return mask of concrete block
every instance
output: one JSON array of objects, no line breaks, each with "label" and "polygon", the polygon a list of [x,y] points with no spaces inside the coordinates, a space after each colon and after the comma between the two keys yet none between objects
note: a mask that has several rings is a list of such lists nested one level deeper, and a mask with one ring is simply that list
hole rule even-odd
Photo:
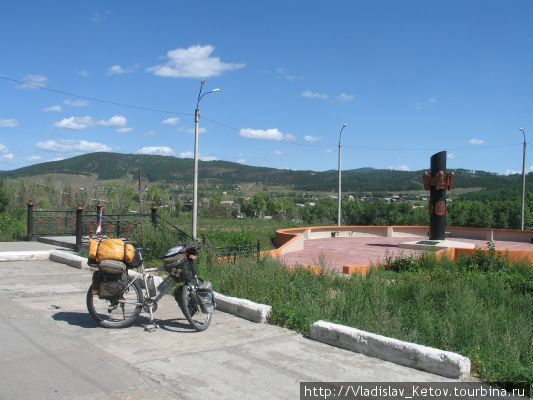
[{"label": "concrete block", "polygon": [[[50,252],[49,259],[52,261],[65,264],[80,269],[88,269],[89,267],[87,264],[87,259],[78,255],[59,250],[53,250]],[[82,268],[85,266],[87,268]]]},{"label": "concrete block", "polygon": [[44,260],[48,260],[50,255],[50,250],[43,250],[39,251],[12,251],[0,252],[0,262],[5,261],[27,261]]},{"label": "concrete block", "polygon": [[248,320],[259,323],[266,323],[272,311],[272,306],[255,303],[249,300],[234,297],[226,296],[215,291],[215,298],[217,306],[217,310],[223,311]]},{"label": "concrete block", "polygon": [[311,339],[387,361],[450,378],[461,379],[467,378],[470,373],[470,359],[455,353],[441,350],[399,340],[371,333],[357,329],[324,321],[317,321],[311,325],[310,330]]}]

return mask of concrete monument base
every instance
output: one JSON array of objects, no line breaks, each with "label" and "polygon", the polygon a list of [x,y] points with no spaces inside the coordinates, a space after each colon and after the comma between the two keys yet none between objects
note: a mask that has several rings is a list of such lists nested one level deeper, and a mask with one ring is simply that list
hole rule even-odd
[{"label": "concrete monument base", "polygon": [[421,240],[417,241],[407,242],[399,244],[399,248],[411,249],[418,250],[431,250],[435,251],[444,249],[449,248],[462,248],[471,249],[475,248],[475,244],[457,241],[447,240]]}]

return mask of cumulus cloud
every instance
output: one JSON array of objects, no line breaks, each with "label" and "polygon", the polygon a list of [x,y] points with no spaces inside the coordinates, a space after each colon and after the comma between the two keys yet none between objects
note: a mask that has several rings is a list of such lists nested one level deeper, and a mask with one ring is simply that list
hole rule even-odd
[{"label": "cumulus cloud", "polygon": [[15,119],[10,118],[8,119],[0,119],[0,128],[13,128],[17,126],[18,126],[18,121]]},{"label": "cumulus cloud", "polygon": [[65,105],[73,107],[87,107],[89,104],[89,102],[85,100],[79,99],[68,99],[64,101],[64,103]]},{"label": "cumulus cloud", "polygon": [[283,154],[284,153],[278,150],[275,150],[273,153],[274,156],[282,156]]},{"label": "cumulus cloud", "polygon": [[177,78],[205,78],[222,75],[222,72],[236,70],[246,66],[242,63],[226,63],[221,61],[220,58],[211,56],[216,47],[209,45],[203,46],[198,45],[185,48],[178,48],[167,52],[166,59],[164,63],[147,68],[146,71],[158,76]]},{"label": "cumulus cloud", "polygon": [[121,133],[128,133],[132,131],[132,128],[128,127],[120,127],[122,128],[118,128],[117,127],[116,132]]},{"label": "cumulus cloud", "polygon": [[337,96],[337,100],[340,102],[349,102],[354,100],[355,99],[355,95],[349,94],[343,92]]},{"label": "cumulus cloud", "polygon": [[267,140],[282,141],[282,140],[289,141],[293,141],[297,139],[295,135],[288,133],[284,133],[280,131],[276,128],[264,129],[266,130],[260,129],[242,128],[240,131],[240,136],[243,137],[253,139]]},{"label": "cumulus cloud", "polygon": [[14,155],[12,154],[4,144],[0,144],[0,160],[3,161],[10,161],[14,159]]},{"label": "cumulus cloud", "polygon": [[100,152],[106,152],[111,151],[110,147],[104,144],[96,142],[91,142],[84,140],[49,140],[35,143],[36,147],[42,150],[59,153],[77,153]]},{"label": "cumulus cloud", "polygon": [[513,169],[506,169],[504,173],[504,175],[510,175],[521,174],[521,172]]},{"label": "cumulus cloud", "polygon": [[410,171],[410,167],[406,165],[401,165],[397,166],[389,166],[389,169],[393,170],[404,171]]},{"label": "cumulus cloud", "polygon": [[94,119],[89,116],[78,117],[73,115],[72,117],[64,118],[54,124],[55,127],[74,130],[81,130],[85,129],[94,125]]},{"label": "cumulus cloud", "polygon": [[177,125],[179,121],[179,118],[177,117],[172,117],[170,118],[164,119],[164,120],[160,122],[165,125]]},{"label": "cumulus cloud", "polygon": [[[217,157],[208,155],[205,155],[199,154],[198,158],[202,161],[214,161],[218,160]],[[192,151],[185,151],[179,153],[179,158],[194,158],[194,155]]]},{"label": "cumulus cloud", "polygon": [[238,163],[245,164],[247,160],[243,158],[239,159],[236,161]]},{"label": "cumulus cloud", "polygon": [[447,158],[450,159],[455,159],[455,157],[454,153],[447,153]]},{"label": "cumulus cloud", "polygon": [[41,110],[44,112],[55,112],[59,113],[63,111],[62,106],[60,105],[53,105],[55,106],[46,107]]},{"label": "cumulus cloud", "polygon": [[143,147],[139,149],[138,149],[137,153],[140,154],[155,155],[170,156],[174,155],[174,152],[170,147],[166,146],[149,146],[147,147]]},{"label": "cumulus cloud", "polygon": [[140,65],[134,65],[126,67],[124,67],[120,65],[113,65],[107,69],[107,75],[119,75],[131,73],[135,71],[139,66]]},{"label": "cumulus cloud", "polygon": [[39,161],[43,159],[41,156],[37,155],[34,155],[26,157],[26,161]]},{"label": "cumulus cloud", "polygon": [[32,74],[25,76],[24,79],[23,79],[25,83],[18,86],[21,89],[35,89],[45,87],[48,78],[46,76],[38,74]]},{"label": "cumulus cloud", "polygon": [[306,90],[301,93],[302,98],[303,97],[310,98],[325,100],[329,99],[328,98],[328,95],[324,93],[315,92],[310,90]]},{"label": "cumulus cloud", "polygon": [[468,143],[474,145],[479,145],[484,143],[484,140],[476,138],[473,138],[469,140]]},{"label": "cumulus cloud", "polygon": [[305,137],[304,135],[304,140],[308,142],[314,142],[322,140],[322,138],[317,136],[311,135],[306,135]]},{"label": "cumulus cloud", "polygon": [[97,124],[102,126],[121,127],[125,127],[127,124],[127,118],[121,115],[116,115],[106,120],[101,120],[97,122]]}]

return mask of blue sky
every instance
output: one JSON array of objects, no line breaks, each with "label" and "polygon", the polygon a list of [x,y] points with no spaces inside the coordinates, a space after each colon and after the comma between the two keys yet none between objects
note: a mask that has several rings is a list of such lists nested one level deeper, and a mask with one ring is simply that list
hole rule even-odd
[{"label": "blue sky", "polygon": [[[3,2],[0,18],[0,75],[52,89],[110,101],[175,112],[177,115],[127,108],[23,86],[0,79],[0,169],[9,169],[97,150],[107,150],[128,153],[158,153],[190,158],[193,148],[193,113],[200,80],[206,79],[206,89],[220,87],[223,91],[206,96],[201,103],[200,153],[203,160],[217,159],[278,168],[327,170],[337,168],[337,135],[343,123],[350,124],[343,132],[343,168],[371,167],[417,170],[428,167],[430,155],[438,150],[449,149],[448,166],[507,173],[521,169],[521,126],[531,139],[533,132],[533,2],[529,0],[497,1],[319,1],[298,2],[212,1],[192,2],[170,1],[21,1]],[[533,152],[526,165],[533,167]]]}]

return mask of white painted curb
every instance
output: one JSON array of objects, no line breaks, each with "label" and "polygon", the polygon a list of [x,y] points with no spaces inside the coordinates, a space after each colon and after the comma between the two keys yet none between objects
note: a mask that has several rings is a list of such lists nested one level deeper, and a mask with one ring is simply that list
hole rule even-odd
[{"label": "white painted curb", "polygon": [[56,262],[66,264],[73,267],[80,269],[92,269],[87,263],[87,258],[82,257],[74,254],[59,250],[50,251],[49,259]]},{"label": "white painted curb", "polygon": [[50,255],[50,250],[43,250],[41,251],[20,251],[4,252],[0,252],[0,262],[9,261],[27,261],[44,260],[48,260]]},{"label": "white painted curb", "polygon": [[387,361],[450,378],[463,380],[470,375],[470,359],[455,353],[441,350],[395,339],[375,334],[349,327],[324,321],[317,321],[311,325],[310,330],[311,339]]},{"label": "white painted curb", "polygon": [[267,321],[272,312],[272,306],[255,303],[249,300],[234,297],[226,296],[220,293],[215,292],[216,309],[248,320],[259,323],[267,323]]}]

